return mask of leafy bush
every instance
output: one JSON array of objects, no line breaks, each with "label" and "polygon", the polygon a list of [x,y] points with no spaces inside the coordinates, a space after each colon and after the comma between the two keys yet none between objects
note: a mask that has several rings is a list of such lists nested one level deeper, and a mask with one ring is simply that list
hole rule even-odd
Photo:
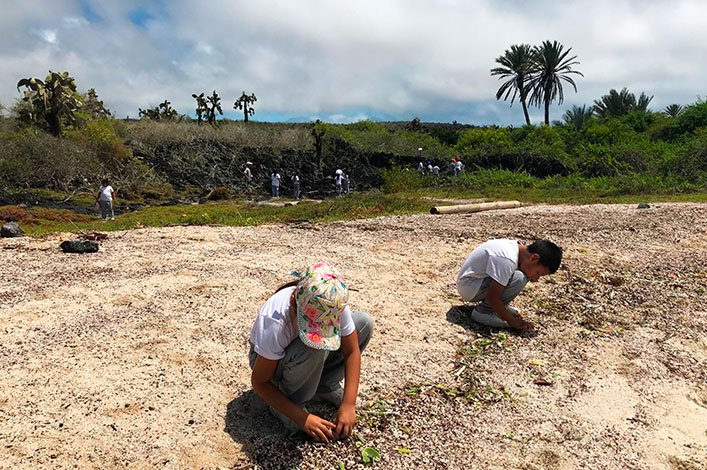
[{"label": "leafy bush", "polygon": [[113,125],[117,121],[106,119],[88,121],[81,129],[66,132],[66,137],[73,140],[82,145],[91,149],[98,160],[109,172],[115,171],[120,165],[125,163],[131,156],[131,152],[118,136]]},{"label": "leafy bush", "polygon": [[554,157],[562,161],[566,160],[568,155],[567,153],[565,140],[561,134],[559,128],[547,126],[525,126],[521,129],[525,134],[522,140],[516,143],[517,147],[520,152],[526,152],[538,155],[549,156]]},{"label": "leafy bush", "polygon": [[480,128],[470,129],[462,132],[455,148],[456,151],[466,156],[476,155],[503,154],[514,153],[516,149],[509,130],[500,128],[490,127],[488,128]]},{"label": "leafy bush", "polygon": [[693,133],[698,129],[707,127],[707,101],[700,101],[687,107],[665,127],[659,135],[662,138],[671,141],[686,137]]}]

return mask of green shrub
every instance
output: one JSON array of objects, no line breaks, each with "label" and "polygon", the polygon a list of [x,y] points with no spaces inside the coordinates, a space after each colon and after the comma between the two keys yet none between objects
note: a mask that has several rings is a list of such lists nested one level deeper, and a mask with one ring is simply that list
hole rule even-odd
[{"label": "green shrub", "polygon": [[467,130],[461,133],[457,144],[455,148],[456,151],[466,156],[476,155],[503,154],[513,153],[517,150],[511,137],[511,133],[506,129],[490,127],[488,128],[476,128]]},{"label": "green shrub", "polygon": [[672,141],[687,137],[699,129],[707,127],[707,101],[699,101],[696,103],[688,106],[663,129],[659,136],[667,140]]},{"label": "green shrub", "polygon": [[424,179],[419,173],[408,168],[405,168],[398,166],[387,169],[381,169],[380,174],[383,180],[383,191],[387,193],[394,193],[413,190],[423,187]]}]

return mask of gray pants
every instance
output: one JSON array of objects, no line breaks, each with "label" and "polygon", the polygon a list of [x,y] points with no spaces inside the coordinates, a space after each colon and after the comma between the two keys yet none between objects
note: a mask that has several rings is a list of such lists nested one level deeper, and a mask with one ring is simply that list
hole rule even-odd
[{"label": "gray pants", "polygon": [[[491,281],[490,277],[478,279],[467,278],[458,280],[457,285],[458,291],[463,300],[471,302],[482,301],[476,308],[481,314],[495,314],[494,310],[486,301],[489,286]],[[501,300],[506,307],[514,298],[518,296],[529,280],[521,271],[516,270],[501,294]]]},{"label": "gray pants", "polygon": [[99,203],[100,204],[101,218],[104,219],[113,218],[114,216],[113,206],[112,201],[108,201],[100,200]]},{"label": "gray pants", "polygon": [[293,182],[293,199],[299,199],[300,195],[300,184],[299,182],[295,182],[294,184]]},{"label": "gray pants", "polygon": [[279,186],[272,185],[271,187],[272,197],[279,197]]},{"label": "gray pants", "polygon": [[[336,351],[317,350],[306,346],[298,337],[289,344],[285,350],[285,356],[279,362],[276,370],[271,380],[274,385],[293,402],[300,406],[314,398],[316,393],[325,393],[333,391],[340,387],[345,374],[344,357],[340,349]],[[372,318],[366,313],[360,312],[352,312],[352,316],[358,337],[359,349],[363,351],[371,338],[374,323]],[[252,345],[249,354],[250,367],[253,368],[257,356]],[[270,408],[274,415],[289,424],[290,420],[283,415]]]}]

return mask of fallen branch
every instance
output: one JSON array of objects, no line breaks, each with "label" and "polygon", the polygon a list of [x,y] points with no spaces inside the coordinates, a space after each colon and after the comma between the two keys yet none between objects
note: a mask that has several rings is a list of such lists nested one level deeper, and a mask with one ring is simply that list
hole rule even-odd
[{"label": "fallen branch", "polygon": [[522,203],[518,201],[496,201],[498,202],[479,203],[473,204],[447,206],[433,207],[429,210],[431,214],[443,214],[466,213],[470,213],[496,209],[503,209],[521,207]]}]

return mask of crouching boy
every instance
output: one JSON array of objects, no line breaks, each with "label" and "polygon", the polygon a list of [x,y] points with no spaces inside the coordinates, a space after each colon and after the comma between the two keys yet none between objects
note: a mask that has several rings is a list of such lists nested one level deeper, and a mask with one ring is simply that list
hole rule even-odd
[{"label": "crouching boy", "polygon": [[534,329],[533,325],[521,317],[516,309],[508,305],[520,292],[529,280],[535,282],[542,276],[555,273],[560,265],[562,257],[562,249],[549,240],[538,240],[529,245],[510,239],[495,239],[483,243],[473,250],[462,266],[457,277],[457,289],[463,300],[470,302],[482,302],[473,309],[471,317],[476,322],[493,327],[510,327],[520,330],[529,331]]}]

